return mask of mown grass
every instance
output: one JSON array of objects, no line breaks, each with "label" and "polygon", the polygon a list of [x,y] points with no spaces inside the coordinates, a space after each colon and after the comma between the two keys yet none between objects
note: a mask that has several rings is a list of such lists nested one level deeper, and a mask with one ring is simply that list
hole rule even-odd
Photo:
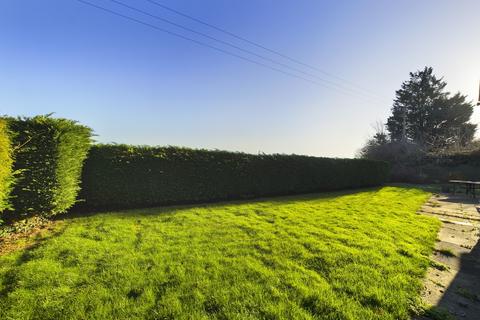
[{"label": "mown grass", "polygon": [[356,192],[333,193],[197,206],[161,208],[107,213],[69,219],[60,233],[41,242],[35,247],[0,257],[0,319],[409,319],[409,311],[417,307],[421,280],[427,268],[439,225],[437,220],[414,213],[430,194],[414,188],[386,187]]}]

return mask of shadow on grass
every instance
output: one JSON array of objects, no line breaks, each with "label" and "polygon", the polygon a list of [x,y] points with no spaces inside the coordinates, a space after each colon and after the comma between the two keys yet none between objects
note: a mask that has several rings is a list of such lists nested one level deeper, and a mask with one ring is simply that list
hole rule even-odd
[{"label": "shadow on grass", "polygon": [[[75,208],[68,213],[59,215],[52,217],[53,222],[68,222],[69,220],[86,217],[90,217],[98,215],[107,215],[125,218],[145,216],[164,215],[171,215],[177,213],[179,210],[197,208],[216,208],[224,206],[267,203],[270,204],[293,204],[298,202],[315,201],[322,199],[330,200],[349,195],[353,195],[362,192],[376,192],[383,187],[370,187],[372,188],[351,189],[338,191],[291,195],[283,195],[244,199],[214,201],[210,202],[198,202],[186,204],[175,204],[140,208],[122,209],[113,208],[107,209],[99,209]],[[27,245],[9,250],[0,250],[0,254],[6,254],[17,251],[17,249],[23,249],[24,251],[17,261],[20,264],[28,261],[32,252],[43,244],[47,240],[60,234],[68,226],[66,225],[59,230],[52,232],[49,236],[40,238],[36,237],[29,240],[32,242]]]},{"label": "shadow on grass", "polygon": [[[330,200],[348,195],[352,195],[361,192],[374,192],[378,191],[383,187],[369,187],[371,188],[349,189],[337,191],[309,193],[305,194],[275,195],[264,197],[237,199],[222,199],[210,201],[192,202],[180,203],[160,204],[152,206],[127,208],[91,208],[84,206],[78,206],[73,208],[69,213],[61,215],[55,216],[54,219],[59,220],[65,220],[82,217],[92,216],[102,214],[112,214],[124,216],[142,216],[164,214],[172,213],[182,209],[201,208],[213,208],[231,205],[254,204],[264,203],[277,204],[292,204],[298,202],[315,201],[321,199],[326,199]],[[408,188],[413,189],[414,187]]]},{"label": "shadow on grass", "polygon": [[[51,239],[60,235],[65,231],[65,226],[64,226],[52,231],[46,236],[41,236],[37,234],[34,239],[31,239],[31,243],[27,244],[25,247],[21,248],[22,250],[19,256],[15,258],[14,267],[7,271],[4,275],[2,280],[3,282],[3,287],[0,291],[0,299],[7,297],[10,292],[14,291],[18,283],[18,273],[16,267],[17,267],[34,259],[35,257],[34,253],[36,249],[41,247],[44,243]],[[13,252],[16,252],[20,249],[16,248],[18,249],[4,252],[0,254],[9,254]]]},{"label": "shadow on grass", "polygon": [[431,193],[440,193],[442,188],[442,184],[420,184],[400,183],[390,183],[389,186],[405,188],[406,189],[418,189]]}]

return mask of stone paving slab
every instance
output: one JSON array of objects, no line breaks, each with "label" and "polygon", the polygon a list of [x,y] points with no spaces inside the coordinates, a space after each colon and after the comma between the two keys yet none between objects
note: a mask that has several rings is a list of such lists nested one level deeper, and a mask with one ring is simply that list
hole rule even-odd
[{"label": "stone paving slab", "polygon": [[427,304],[436,306],[447,311],[455,319],[480,320],[480,245],[479,241],[480,233],[480,214],[476,208],[478,200],[463,198],[459,196],[435,195],[422,207],[419,213],[439,218],[442,223],[434,253],[431,258],[433,262],[432,267],[428,270],[424,285],[422,297]]}]

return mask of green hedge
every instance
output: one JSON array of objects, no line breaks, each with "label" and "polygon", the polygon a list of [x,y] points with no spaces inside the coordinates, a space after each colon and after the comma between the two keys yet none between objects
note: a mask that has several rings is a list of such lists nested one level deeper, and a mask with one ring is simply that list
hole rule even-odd
[{"label": "green hedge", "polygon": [[3,119],[0,119],[0,212],[10,208],[10,193],[12,185],[13,179],[13,171],[12,146],[7,121]]},{"label": "green hedge", "polygon": [[138,147],[123,145],[96,145],[91,149],[83,170],[81,198],[85,200],[85,206],[89,208],[128,208],[152,206],[164,204],[198,202],[225,199],[249,198],[261,196],[293,194],[373,186],[381,184],[387,179],[388,165],[383,162],[359,159],[335,159],[290,155],[256,155],[218,151],[196,150],[173,147]]},{"label": "green hedge", "polygon": [[57,119],[46,116],[38,116],[31,118],[7,118],[10,129],[13,134],[13,143],[15,147],[14,160],[14,170],[19,172],[12,193],[12,200],[14,217],[21,217],[33,215],[42,215],[47,216],[64,212],[75,203],[79,187],[79,180],[83,163],[91,143],[91,129],[66,119]]}]

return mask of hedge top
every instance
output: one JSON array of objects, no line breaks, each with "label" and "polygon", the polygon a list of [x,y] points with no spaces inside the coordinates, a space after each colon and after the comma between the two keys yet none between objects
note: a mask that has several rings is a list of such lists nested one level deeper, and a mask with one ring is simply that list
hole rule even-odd
[{"label": "hedge top", "polygon": [[179,147],[157,147],[121,145],[104,145],[100,144],[92,147],[83,171],[81,196],[89,207],[118,208],[148,206],[175,203],[184,203],[265,196],[325,191],[378,185],[386,181],[388,174],[388,165],[382,162],[360,159],[336,159],[294,155],[270,154],[262,154],[256,155],[237,152],[183,148]]},{"label": "hedge top", "polygon": [[[185,203],[248,198],[264,196],[294,194],[374,186],[384,183],[388,176],[388,163],[363,159],[336,159],[297,155],[275,154],[250,154],[246,153],[176,147],[160,147],[96,144],[90,150],[92,130],[71,120],[52,118],[48,116],[38,116],[31,118],[5,118],[11,133],[3,134],[0,126],[0,143],[15,146],[13,170],[18,173],[11,196],[14,214],[20,217],[31,215],[52,215],[64,212],[77,202],[77,195],[81,189],[80,198],[89,208],[121,208],[144,207],[175,203]],[[2,184],[0,194],[6,189],[6,184]]]}]

